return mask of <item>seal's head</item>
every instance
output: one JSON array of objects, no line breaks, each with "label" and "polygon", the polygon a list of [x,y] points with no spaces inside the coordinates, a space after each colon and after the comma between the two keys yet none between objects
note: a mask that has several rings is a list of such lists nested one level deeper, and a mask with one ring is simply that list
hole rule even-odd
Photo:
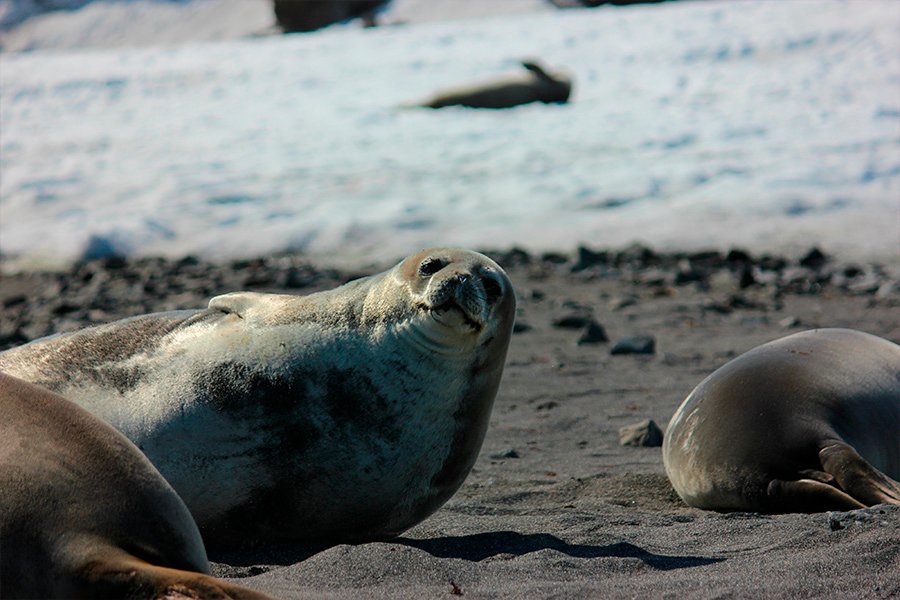
[{"label": "seal's head", "polygon": [[515,310],[515,295],[511,284],[504,271],[493,261],[480,253],[454,248],[434,248],[421,251],[407,258],[394,268],[395,279],[406,287],[418,316],[413,320],[424,341],[437,351],[453,348],[470,351],[473,346],[501,343],[505,348],[513,322]]}]

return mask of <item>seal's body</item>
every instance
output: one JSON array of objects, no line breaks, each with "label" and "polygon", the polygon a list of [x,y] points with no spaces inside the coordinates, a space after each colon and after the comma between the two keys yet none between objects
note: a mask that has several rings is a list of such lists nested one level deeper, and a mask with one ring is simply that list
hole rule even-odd
[{"label": "seal's body", "polygon": [[880,503],[900,504],[900,424],[900,346],[872,335],[847,329],[823,329],[798,333],[764,344],[732,360],[701,382],[679,407],[670,423],[664,439],[663,454],[666,471],[677,493],[690,505],[704,509],[773,512],[810,512],[853,509]]},{"label": "seal's body", "polygon": [[454,87],[436,92],[432,97],[423,102],[421,106],[429,108],[442,108],[450,106],[462,106],[472,108],[503,109],[534,102],[551,103],[564,103],[568,101],[572,86],[571,78],[563,73],[546,70],[534,61],[525,61],[521,64],[527,71],[512,75],[470,85]]},{"label": "seal's body", "polygon": [[262,599],[266,596],[206,576],[209,567],[200,534],[185,505],[146,458],[119,432],[64,398],[22,380],[0,373],[0,574],[0,598],[207,598]]},{"label": "seal's body", "polygon": [[184,499],[209,545],[230,545],[232,539],[357,541],[395,536],[432,513],[455,492],[474,463],[484,435],[502,371],[514,317],[515,301],[511,284],[499,266],[480,254],[456,249],[435,249],[415,254],[389,271],[306,297],[241,292],[213,298],[207,310],[148,315],[38,341],[0,354],[0,368],[64,394],[113,425],[139,446]]}]

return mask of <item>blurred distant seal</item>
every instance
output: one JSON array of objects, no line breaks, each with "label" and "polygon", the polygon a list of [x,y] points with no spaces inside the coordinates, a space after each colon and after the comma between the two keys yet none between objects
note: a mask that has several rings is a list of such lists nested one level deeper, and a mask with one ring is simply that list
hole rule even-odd
[{"label": "blurred distant seal", "polygon": [[821,329],[794,334],[757,347],[724,365],[699,384],[677,410],[664,437],[663,454],[666,471],[676,491],[687,504],[703,509],[772,512],[811,512],[854,509],[881,503],[900,504],[900,390],[900,346],[871,334],[845,329]]},{"label": "blurred distant seal", "polygon": [[522,65],[527,71],[497,79],[471,85],[451,88],[437,92],[434,96],[423,102],[421,106],[435,109],[451,106],[462,106],[476,108],[501,109],[534,102],[553,103],[566,103],[571,93],[572,83],[571,77],[563,73],[547,70],[535,61],[522,61]]},{"label": "blurred distant seal", "polygon": [[505,272],[486,256],[460,249],[440,248],[419,252],[385,272],[305,297],[237,292],[211,299],[208,309],[147,315],[40,340],[0,354],[0,369],[60,392],[112,424],[140,447],[189,506],[208,545],[227,546],[234,540],[365,540],[395,536],[430,515],[457,490],[473,465],[482,442],[503,369],[515,313],[515,294]]},{"label": "blurred distant seal", "polygon": [[210,577],[206,553],[198,529],[183,502],[143,455],[122,434],[59,395],[0,372],[0,549],[0,596],[4,598],[210,598],[263,599],[268,597]]}]

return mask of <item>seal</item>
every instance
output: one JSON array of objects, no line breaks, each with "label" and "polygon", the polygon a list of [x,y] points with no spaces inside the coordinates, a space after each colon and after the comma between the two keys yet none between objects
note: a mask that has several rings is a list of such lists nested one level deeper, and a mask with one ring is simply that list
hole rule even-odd
[{"label": "seal", "polygon": [[566,103],[571,93],[572,83],[571,77],[561,72],[547,70],[535,61],[528,60],[521,63],[526,72],[470,85],[451,88],[437,92],[430,98],[423,102],[419,106],[436,109],[451,106],[461,106],[474,108],[501,109],[534,102],[551,103]]},{"label": "seal", "polygon": [[147,459],[119,432],[61,396],[0,372],[0,549],[0,595],[4,598],[201,598],[266,599],[265,595],[210,577],[206,553],[199,531],[186,506]]},{"label": "seal", "polygon": [[667,475],[680,497],[692,507],[725,511],[808,512],[854,509],[881,503],[900,504],[900,396],[900,346],[873,335],[849,329],[821,329],[797,333],[762,345],[730,361],[702,381],[683,402],[671,420],[663,442],[663,458]]},{"label": "seal", "polygon": [[44,339],[0,353],[0,369],[59,392],[119,429],[141,449],[188,505],[209,547],[228,547],[238,538],[259,543],[278,540],[357,541],[394,537],[434,512],[458,489],[477,457],[500,381],[515,315],[515,295],[508,277],[496,263],[481,254],[461,249],[435,248],[412,255],[388,271],[306,296],[241,292],[212,298],[206,310],[150,314]]}]

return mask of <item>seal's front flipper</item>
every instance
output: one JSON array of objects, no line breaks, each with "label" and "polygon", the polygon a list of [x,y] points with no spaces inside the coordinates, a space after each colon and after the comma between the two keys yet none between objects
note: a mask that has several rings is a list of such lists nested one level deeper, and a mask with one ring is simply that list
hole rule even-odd
[{"label": "seal's front flipper", "polygon": [[784,480],[775,479],[768,483],[766,505],[774,512],[797,512],[810,513],[834,510],[844,511],[865,508],[865,505],[839,489],[833,486],[814,479]]},{"label": "seal's front flipper", "polygon": [[823,469],[834,477],[841,489],[858,501],[867,506],[883,503],[900,505],[900,484],[884,474],[870,464],[856,452],[854,448],[844,442],[835,442],[819,450],[819,456]]},{"label": "seal's front flipper", "polygon": [[234,315],[248,322],[271,325],[283,321],[290,321],[298,306],[302,306],[306,297],[293,295],[249,292],[234,292],[211,298],[208,309]]},{"label": "seal's front flipper", "polygon": [[267,295],[253,292],[235,292],[213,297],[210,301],[208,307],[213,310],[218,310],[225,313],[232,314],[242,317],[257,305],[261,303],[265,303]]}]

